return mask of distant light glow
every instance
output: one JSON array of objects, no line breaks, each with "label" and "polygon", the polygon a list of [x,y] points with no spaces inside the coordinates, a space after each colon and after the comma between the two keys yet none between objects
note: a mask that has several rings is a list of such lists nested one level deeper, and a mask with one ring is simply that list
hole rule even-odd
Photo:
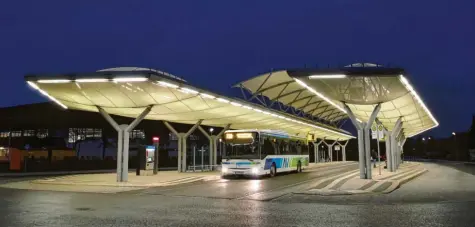
[{"label": "distant light glow", "polygon": [[74,81],[81,83],[86,83],[101,82],[109,82],[109,79],[103,78],[85,78],[83,79],[77,79]]},{"label": "distant light glow", "polygon": [[346,75],[344,74],[330,74],[326,75],[312,75],[307,78],[311,79],[331,79],[346,78]]},{"label": "distant light glow", "polygon": [[144,77],[116,77],[118,78],[113,78],[113,81],[116,82],[143,82],[148,80],[148,78]]},{"label": "distant light glow", "polygon": [[72,81],[68,79],[42,79],[44,80],[39,80],[36,82],[41,83],[68,83]]}]

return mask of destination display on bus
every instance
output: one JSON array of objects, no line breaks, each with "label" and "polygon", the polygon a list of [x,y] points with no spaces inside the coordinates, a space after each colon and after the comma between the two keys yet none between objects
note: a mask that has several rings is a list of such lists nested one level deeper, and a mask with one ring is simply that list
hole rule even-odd
[{"label": "destination display on bus", "polygon": [[248,144],[252,143],[258,139],[258,133],[254,132],[234,132],[232,133],[225,133],[225,142],[229,144]]}]

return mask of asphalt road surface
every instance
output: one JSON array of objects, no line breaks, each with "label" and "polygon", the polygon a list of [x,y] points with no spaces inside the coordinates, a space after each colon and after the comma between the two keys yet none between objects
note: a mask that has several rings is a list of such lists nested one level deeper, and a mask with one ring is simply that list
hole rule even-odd
[{"label": "asphalt road surface", "polygon": [[[100,194],[36,191],[0,189],[0,227],[13,226],[150,226],[474,226],[475,220],[474,178],[475,166],[426,164],[429,172],[412,182],[408,183],[390,195],[379,195],[381,199],[359,197],[341,196],[324,199],[318,197],[304,198],[282,193],[261,199],[258,195],[266,195],[272,192],[285,191],[289,188],[305,185],[314,180],[321,178],[320,174],[335,174],[357,168],[350,166],[338,168],[329,173],[331,167],[301,174],[293,174],[258,180],[248,180],[242,179],[185,185],[167,188],[156,188],[117,194]],[[409,196],[405,201],[397,200]],[[465,181],[472,180],[471,184]]]}]

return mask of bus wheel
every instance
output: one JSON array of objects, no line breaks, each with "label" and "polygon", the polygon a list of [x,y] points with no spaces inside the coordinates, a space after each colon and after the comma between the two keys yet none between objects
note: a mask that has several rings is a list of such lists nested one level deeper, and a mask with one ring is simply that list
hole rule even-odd
[{"label": "bus wheel", "polygon": [[277,171],[276,168],[275,164],[272,164],[271,168],[270,169],[270,177],[272,177],[276,176]]},{"label": "bus wheel", "polygon": [[301,173],[302,172],[302,168],[300,160],[297,165],[297,173]]}]

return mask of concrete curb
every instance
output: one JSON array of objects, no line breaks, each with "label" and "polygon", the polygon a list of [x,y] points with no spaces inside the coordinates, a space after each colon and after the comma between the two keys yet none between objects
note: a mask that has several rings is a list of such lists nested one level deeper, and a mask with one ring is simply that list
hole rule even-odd
[{"label": "concrete curb", "polygon": [[87,186],[94,186],[117,187],[136,187],[141,188],[150,187],[169,186],[187,183],[190,183],[198,181],[208,181],[220,179],[220,176],[208,176],[204,177],[188,177],[170,181],[155,183],[148,183],[142,184],[123,182],[124,183],[117,182],[119,183],[105,183],[83,182],[59,182],[52,180],[34,180],[29,183],[38,184],[61,185]]}]

